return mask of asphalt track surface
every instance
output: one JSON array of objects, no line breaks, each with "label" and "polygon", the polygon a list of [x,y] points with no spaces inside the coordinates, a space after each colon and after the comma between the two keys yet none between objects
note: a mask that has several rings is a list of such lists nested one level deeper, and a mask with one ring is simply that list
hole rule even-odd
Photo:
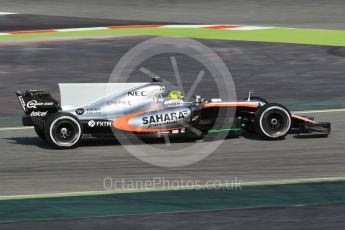
[{"label": "asphalt track surface", "polygon": [[50,230],[61,229],[139,229],[163,229],[180,229],[254,229],[258,230],[275,229],[281,230],[290,229],[316,230],[333,229],[342,229],[345,224],[345,205],[340,204],[336,205],[318,205],[294,207],[268,208],[229,210],[210,211],[183,213],[171,213],[144,215],[136,215],[112,217],[106,217],[60,220],[35,221],[0,224],[0,228],[4,230],[21,229],[47,229],[48,225]]},{"label": "asphalt track surface", "polygon": [[[329,113],[315,113],[317,120],[332,121],[333,128],[332,135],[328,138],[301,139],[295,138],[293,134],[288,136],[285,140],[277,141],[265,141],[257,139],[255,135],[245,135],[244,137],[224,140],[221,146],[212,154],[203,160],[192,165],[175,168],[166,168],[154,166],[143,162],[128,153],[123,147],[112,140],[91,140],[83,142],[78,149],[59,151],[50,149],[45,143],[38,138],[32,129],[24,130],[0,130],[0,144],[1,148],[0,163],[0,180],[1,184],[0,195],[33,194],[61,192],[92,191],[104,191],[103,181],[105,177],[110,177],[115,181],[125,180],[124,186],[117,184],[117,189],[125,188],[134,181],[154,180],[152,178],[159,178],[167,180],[191,180],[203,183],[207,181],[232,181],[236,178],[244,182],[291,179],[340,177],[344,176],[344,168],[345,159],[343,147],[345,143],[345,133],[344,112],[331,112]],[[176,148],[185,148],[195,143],[185,142],[181,143],[177,142],[168,147],[163,140],[162,142],[150,143],[153,147],[161,149],[163,155],[165,150]]]},{"label": "asphalt track surface", "polygon": [[258,1],[252,0],[222,0],[210,1],[206,0],[172,1],[144,0],[140,1],[134,0],[103,0],[97,1],[91,0],[59,1],[31,0],[29,5],[26,0],[1,0],[1,11],[14,12],[28,14],[43,14],[74,17],[103,18],[129,20],[160,21],[205,24],[237,24],[260,25],[271,25],[289,27],[321,28],[328,29],[344,29],[345,21],[344,8],[344,4],[342,0],[331,0],[327,1],[319,0],[262,0]]},{"label": "asphalt track surface", "polygon": [[[218,150],[208,158],[192,166],[175,169],[165,169],[148,165],[133,157],[113,141],[93,140],[86,142],[78,150],[58,151],[49,149],[31,130],[0,131],[2,151],[1,158],[1,182],[0,195],[103,190],[103,179],[108,176],[115,179],[124,177],[130,179],[148,179],[158,177],[210,180],[214,179],[231,180],[235,177],[246,181],[344,176],[341,168],[344,141],[343,126],[344,112],[317,114],[320,121],[331,121],[334,128],[331,138],[302,140],[291,137],[284,141],[267,143],[254,137],[226,140]],[[266,98],[270,101],[278,101],[288,105],[292,108],[339,107],[343,106],[345,95],[343,88],[344,82],[344,49],[340,47],[312,46],[287,44],[276,44],[253,42],[239,42],[215,40],[199,40],[218,54],[229,68],[234,79],[239,98],[246,97],[248,89],[256,89],[256,94]],[[21,109],[14,96],[13,92],[19,89],[42,89],[50,92],[59,99],[57,82],[106,82],[117,61],[132,47],[151,37],[116,37],[114,38],[95,38],[55,41],[45,41],[4,44],[0,47],[1,73],[2,82],[1,87],[1,116],[22,115]],[[149,60],[144,63],[146,68],[170,81],[175,81],[169,59],[172,54],[166,54]],[[200,65],[187,57],[177,55],[176,59],[180,69],[185,87],[189,88],[200,70]],[[208,86],[213,85],[211,77],[205,77],[196,92],[206,97],[217,96],[215,91]],[[147,81],[148,77],[135,70],[130,81]],[[187,147],[190,143],[174,143],[175,148]],[[166,148],[164,143],[157,143],[158,148]],[[324,155],[330,156],[325,160]]]},{"label": "asphalt track surface", "polygon": [[[206,181],[212,179],[231,180],[236,177],[244,181],[249,181],[344,176],[344,131],[344,112],[316,113],[316,118],[333,122],[333,134],[327,139],[296,139],[291,135],[285,140],[277,142],[266,142],[250,136],[226,140],[216,152],[204,160],[191,166],[174,169],[161,168],[148,165],[133,157],[113,141],[95,140],[83,143],[79,150],[59,151],[51,150],[35,136],[33,130],[22,130],[0,131],[1,160],[0,167],[1,195],[10,194],[31,194],[51,192],[96,190],[103,190],[103,177],[108,176],[115,178],[142,179],[156,177],[198,179]],[[38,0],[40,7],[23,6],[24,1],[9,1],[2,3],[2,11],[33,13],[41,12],[56,15],[81,16],[148,20],[160,16],[159,21],[221,23],[232,23],[255,24],[321,28],[344,28],[343,5],[341,1],[333,1],[326,3],[319,1],[299,1],[295,4],[280,2],[266,2],[260,6],[253,2],[233,2],[231,9],[219,4],[206,8],[210,3],[204,2],[198,12],[193,11],[184,3],[175,4],[184,6],[170,14],[166,12],[161,12],[151,5],[148,10],[137,10],[129,16],[123,14],[124,9],[135,10],[135,4],[128,1],[125,3],[117,2],[117,13],[114,12],[115,7],[109,7],[101,12],[96,10],[80,10],[80,4],[64,2],[60,7],[54,7],[50,1],[49,6]],[[270,228],[293,229],[300,227],[314,229],[339,228],[343,226],[343,205],[329,205],[325,206],[250,210],[228,210],[216,212],[181,214],[166,214],[139,216],[117,217],[41,222],[27,222],[8,224],[1,224],[1,228],[16,229],[24,227],[37,229],[49,227],[59,229],[63,228],[90,227],[113,228],[115,223],[124,228],[137,228],[132,223],[140,224],[144,229],[161,228],[162,224],[166,226],[188,228],[195,225],[205,229],[228,226],[233,226],[243,229],[247,228],[264,229]],[[332,63],[327,63],[326,58],[311,56],[307,62],[316,61],[315,72],[326,75],[342,74],[343,68],[333,66],[334,63],[343,63],[343,48],[335,48],[338,59]],[[10,107],[1,115],[17,115],[20,106],[10,108],[13,98],[9,97],[9,91],[4,91],[11,82],[6,80],[6,84],[2,84],[1,92],[5,92],[1,97],[7,101],[1,108]],[[339,77],[332,90],[326,90],[331,95],[326,95],[333,107],[343,96],[342,92],[333,90],[341,87],[342,80]],[[45,89],[53,91],[58,97],[55,84],[60,79],[55,74],[56,80],[45,82],[39,77],[28,84],[45,85]],[[36,52],[34,46],[23,50],[31,53],[18,60],[23,63]],[[271,100],[279,99],[279,92],[264,91]],[[111,69],[103,73],[94,75],[100,83]],[[322,54],[329,53],[330,47],[316,47]],[[74,70],[68,73],[78,74],[80,78],[88,71]],[[7,67],[17,64],[18,57],[12,57]],[[284,66],[276,72],[295,71],[290,67]],[[30,72],[31,66],[24,65],[19,68],[23,72]],[[296,102],[300,102],[307,92],[299,89],[301,96]],[[318,21],[310,15],[326,15]],[[317,69],[329,64],[333,65],[329,70]],[[184,148],[189,143],[173,143]],[[201,8],[209,9],[213,13],[203,13]],[[80,62],[81,66],[88,67],[90,62]],[[41,67],[35,74],[49,70]],[[302,54],[296,53],[290,57],[300,58]],[[156,147],[165,148],[165,144],[158,143]],[[45,67],[54,67],[55,62],[51,62]],[[243,93],[248,87],[238,87]],[[102,7],[113,3],[101,2]],[[89,2],[82,5],[91,9]],[[166,2],[159,7],[168,7]],[[323,92],[320,88],[312,92]],[[60,72],[59,66],[56,67],[55,71]],[[29,78],[22,77],[19,82]],[[277,20],[272,23],[272,16]],[[245,71],[246,67],[242,66],[241,70]],[[240,61],[253,59],[244,58]],[[316,82],[309,85],[317,86]],[[50,50],[46,47],[40,50]],[[301,66],[301,69],[311,66]],[[247,15],[242,12],[250,11]],[[275,98],[270,93],[276,94]],[[263,64],[259,62],[253,65]],[[97,70],[103,72],[103,68]]]},{"label": "asphalt track surface", "polygon": [[[308,45],[214,40],[197,40],[212,49],[223,61],[231,72],[239,99],[245,98],[250,89],[254,89],[257,96],[263,97],[272,102],[279,102],[295,110],[329,108],[345,108],[345,93],[343,85],[345,84],[345,70],[344,65],[345,47],[314,46]],[[0,116],[21,116],[22,112],[19,104],[14,96],[14,92],[18,90],[37,89],[45,90],[52,93],[55,98],[59,99],[58,83],[65,82],[108,82],[113,69],[122,56],[139,43],[150,39],[150,37],[116,37],[112,38],[72,38],[75,40],[46,41],[15,43],[0,43],[0,75],[2,82],[0,86],[0,108]],[[185,90],[191,87],[201,69],[205,69],[206,73],[199,85],[195,93],[207,98],[218,97],[217,88],[213,76],[199,63],[189,57],[172,53],[158,55],[145,61],[142,65],[138,66],[129,79],[132,82],[146,82],[150,81],[149,77],[138,70],[141,66],[177,85],[170,58],[174,56],[178,65]]]},{"label": "asphalt track surface", "polygon": [[[75,17],[68,17],[54,16],[42,15],[20,14],[11,14],[7,15],[0,15],[0,32],[31,30],[57,29],[74,28],[97,27],[106,26],[129,25],[141,25],[152,24],[152,21],[142,21],[110,19],[85,18]],[[165,22],[155,22],[155,24],[168,24]]]}]

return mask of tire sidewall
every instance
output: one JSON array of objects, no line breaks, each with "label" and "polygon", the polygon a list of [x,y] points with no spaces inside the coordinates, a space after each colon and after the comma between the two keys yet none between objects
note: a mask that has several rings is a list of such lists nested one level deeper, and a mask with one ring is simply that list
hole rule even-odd
[{"label": "tire sidewall", "polygon": [[[47,119],[44,129],[44,132],[45,138],[49,144],[56,148],[60,149],[64,149],[75,148],[78,146],[80,141],[82,137],[83,129],[82,125],[78,118],[71,114],[67,113],[57,112],[59,113],[54,114]],[[54,138],[52,132],[53,126],[60,120],[66,120],[64,119],[71,121],[78,126],[79,133],[76,140],[70,145],[60,145]]]},{"label": "tire sidewall", "polygon": [[[283,139],[289,132],[291,128],[292,124],[291,114],[289,110],[284,106],[280,104],[276,103],[271,103],[267,104],[263,105],[265,106],[260,107],[256,113],[254,121],[254,127],[257,133],[264,138],[270,140],[274,140]],[[288,118],[288,127],[285,132],[281,135],[277,137],[274,137],[266,132],[263,127],[262,120],[265,114],[272,109],[277,109],[285,113]]]}]

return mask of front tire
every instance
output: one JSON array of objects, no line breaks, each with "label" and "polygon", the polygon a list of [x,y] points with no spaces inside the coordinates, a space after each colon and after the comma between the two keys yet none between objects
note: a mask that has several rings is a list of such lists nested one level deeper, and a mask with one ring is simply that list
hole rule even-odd
[{"label": "front tire", "polygon": [[259,108],[255,116],[254,123],[254,127],[258,135],[259,135],[265,139],[272,140],[283,139],[287,135],[290,130],[291,126],[291,115],[288,109],[281,105],[276,103],[269,103]]},{"label": "front tire", "polygon": [[56,148],[62,149],[66,149],[75,148],[78,146],[82,136],[82,126],[78,118],[71,114],[65,113],[60,113],[60,112],[51,116],[46,122],[44,132],[45,138],[49,144]]}]

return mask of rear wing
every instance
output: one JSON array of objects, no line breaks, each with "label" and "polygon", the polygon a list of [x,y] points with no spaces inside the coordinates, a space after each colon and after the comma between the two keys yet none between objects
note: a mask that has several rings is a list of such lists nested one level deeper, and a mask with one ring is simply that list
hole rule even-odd
[{"label": "rear wing", "polygon": [[28,90],[24,92],[18,91],[17,90],[16,95],[20,103],[25,114],[30,116],[34,116],[35,114],[39,114],[39,112],[45,112],[43,113],[51,112],[55,112],[59,110],[60,108],[59,104],[48,92],[37,90]]}]

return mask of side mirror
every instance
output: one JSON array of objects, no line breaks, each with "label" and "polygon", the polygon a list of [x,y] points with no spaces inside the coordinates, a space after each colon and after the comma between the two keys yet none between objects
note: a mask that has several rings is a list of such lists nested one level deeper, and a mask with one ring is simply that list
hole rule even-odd
[{"label": "side mirror", "polygon": [[153,82],[162,82],[162,79],[160,77],[156,76],[151,78]]}]

